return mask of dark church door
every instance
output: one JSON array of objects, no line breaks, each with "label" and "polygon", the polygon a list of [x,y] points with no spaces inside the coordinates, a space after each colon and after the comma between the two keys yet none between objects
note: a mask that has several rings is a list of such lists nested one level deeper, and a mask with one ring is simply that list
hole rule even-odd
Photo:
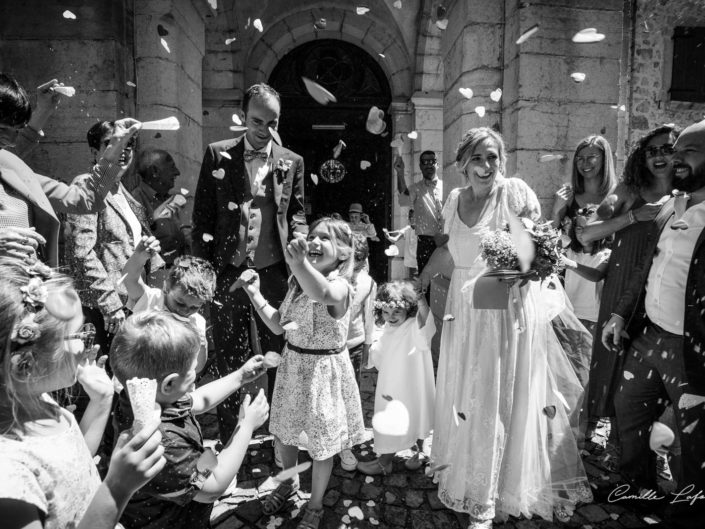
[{"label": "dark church door", "polygon": [[[361,203],[376,228],[380,242],[370,242],[370,268],[372,276],[379,282],[387,279],[387,258],[384,252],[386,245],[381,228],[391,226],[392,198],[390,177],[391,173],[390,122],[384,136],[372,134],[366,130],[367,114],[373,105],[387,112],[391,102],[389,86],[381,68],[364,50],[346,42],[328,39],[312,41],[296,48],[281,60],[270,77],[269,83],[282,95],[282,112],[279,129],[284,145],[304,157],[307,213],[310,222],[321,216],[337,212],[347,221],[350,203]],[[338,101],[324,106],[316,102],[307,92],[302,77],[311,79],[330,91]],[[336,158],[334,152],[341,139],[346,145]]]}]

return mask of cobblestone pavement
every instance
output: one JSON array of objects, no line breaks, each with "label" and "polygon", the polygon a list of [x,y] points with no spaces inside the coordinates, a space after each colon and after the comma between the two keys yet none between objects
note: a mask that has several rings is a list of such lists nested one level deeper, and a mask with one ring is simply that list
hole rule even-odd
[{"label": "cobblestone pavement", "polygon": [[[325,514],[320,529],[345,528],[372,528],[377,529],[407,527],[414,529],[465,529],[468,525],[467,516],[455,513],[442,505],[437,497],[436,486],[423,470],[409,471],[404,468],[403,460],[411,455],[411,451],[397,455],[394,462],[394,472],[387,476],[366,476],[358,472],[346,472],[336,462],[325,499]],[[309,495],[311,475],[310,469],[300,475],[301,487],[283,512],[275,516],[263,516],[260,500],[276,487],[271,477],[279,470],[274,464],[272,440],[271,436],[259,436],[251,441],[250,448],[238,476],[238,484],[216,502],[211,518],[212,524],[216,529],[265,528],[294,529]],[[535,529],[554,528],[615,529],[647,527],[661,520],[654,514],[639,514],[617,503],[596,500],[593,504],[580,506],[569,521],[565,523],[511,518],[505,523],[493,525],[498,529]],[[585,466],[596,498],[604,498],[620,481],[619,475],[604,469],[604,456],[590,456],[585,452]],[[365,371],[363,375],[361,393],[364,412],[370,438],[376,371]],[[360,460],[374,459],[372,443],[368,441],[354,450]],[[217,430],[213,416],[205,416],[203,421],[205,438],[216,438]],[[306,452],[301,452],[300,461],[308,460]]]}]

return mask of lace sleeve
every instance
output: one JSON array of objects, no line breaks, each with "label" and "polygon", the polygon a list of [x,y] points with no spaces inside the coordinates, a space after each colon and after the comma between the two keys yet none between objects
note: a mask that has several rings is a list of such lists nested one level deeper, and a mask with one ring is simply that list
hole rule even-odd
[{"label": "lace sleeve", "polygon": [[527,183],[517,178],[509,178],[507,181],[507,188],[508,204],[510,208],[517,216],[528,218],[534,221],[538,221],[541,216],[541,210],[539,201],[535,193]]}]

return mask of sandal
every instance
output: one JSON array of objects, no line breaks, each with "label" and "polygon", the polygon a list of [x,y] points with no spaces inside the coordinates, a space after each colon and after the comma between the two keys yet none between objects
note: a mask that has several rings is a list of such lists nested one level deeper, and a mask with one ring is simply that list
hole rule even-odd
[{"label": "sandal", "polygon": [[323,517],[324,513],[323,508],[316,510],[306,507],[302,519],[296,527],[296,529],[318,529],[320,523]]},{"label": "sandal", "polygon": [[379,459],[374,460],[365,462],[359,462],[357,465],[357,470],[363,474],[372,476],[377,475],[389,475],[392,471],[392,465],[391,461],[387,467],[382,465]]},{"label": "sandal", "polygon": [[420,469],[423,464],[421,460],[421,455],[426,456],[419,451],[416,451],[413,456],[405,461],[404,465],[407,470],[414,471]]},{"label": "sandal", "polygon": [[299,483],[298,482],[281,483],[262,501],[262,510],[264,514],[268,516],[273,515],[281,511],[286,505],[288,500],[299,488]]}]

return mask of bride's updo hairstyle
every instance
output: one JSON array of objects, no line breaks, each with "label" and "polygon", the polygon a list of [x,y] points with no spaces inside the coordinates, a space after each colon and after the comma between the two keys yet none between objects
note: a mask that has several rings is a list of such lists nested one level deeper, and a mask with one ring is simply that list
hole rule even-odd
[{"label": "bride's updo hairstyle", "polygon": [[474,151],[477,145],[485,140],[490,139],[496,143],[500,160],[500,173],[505,174],[506,154],[506,148],[501,134],[494,130],[488,127],[481,127],[468,130],[462,137],[457,148],[455,161],[457,169],[464,174],[470,157]]}]

